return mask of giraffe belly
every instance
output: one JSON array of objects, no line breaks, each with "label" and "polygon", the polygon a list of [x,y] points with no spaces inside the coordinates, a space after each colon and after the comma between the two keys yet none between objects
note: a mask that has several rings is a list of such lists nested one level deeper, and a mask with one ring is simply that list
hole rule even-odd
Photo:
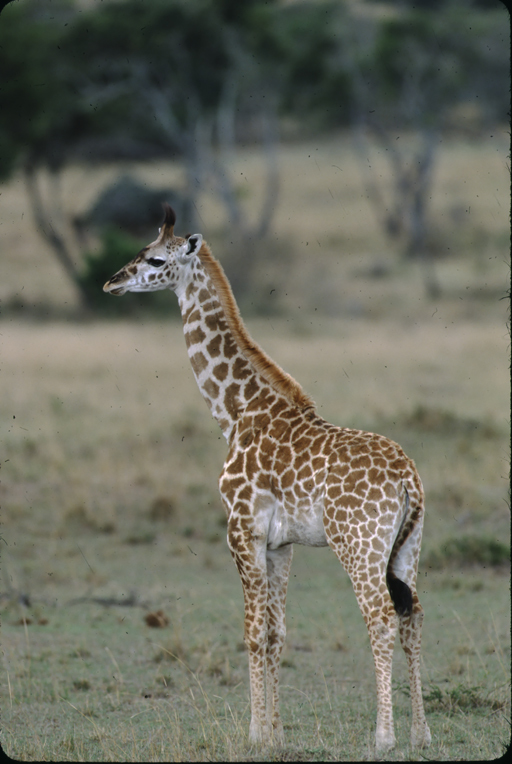
[{"label": "giraffe belly", "polygon": [[313,503],[293,508],[293,516],[280,501],[276,506],[269,523],[267,538],[267,548],[276,549],[282,546],[293,543],[316,547],[328,546],[323,521],[323,502]]}]

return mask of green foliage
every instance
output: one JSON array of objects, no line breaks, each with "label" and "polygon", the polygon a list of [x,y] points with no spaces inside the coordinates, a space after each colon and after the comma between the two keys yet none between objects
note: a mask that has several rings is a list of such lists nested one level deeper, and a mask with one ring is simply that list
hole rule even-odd
[{"label": "green foliage", "polygon": [[451,716],[459,711],[468,712],[472,712],[479,711],[484,712],[500,710],[504,708],[506,704],[503,700],[491,697],[491,693],[484,691],[482,687],[476,686],[468,686],[464,684],[460,684],[455,687],[444,690],[436,684],[431,683],[428,693],[424,695],[425,705],[426,712],[438,711]]},{"label": "green foliage", "polygon": [[279,88],[282,110],[300,117],[302,121],[313,118],[325,125],[346,124],[350,116],[351,84],[349,75],[340,62],[339,49],[340,32],[347,20],[343,5],[335,0],[324,0],[320,2],[311,2],[307,0],[287,5],[276,4],[271,6],[261,3],[255,6],[252,14],[251,43],[261,60],[265,61],[273,84]]},{"label": "green foliage", "polygon": [[510,562],[510,546],[493,538],[468,535],[448,539],[435,550],[426,555],[423,561],[424,566],[433,569],[439,569],[450,566],[478,565],[489,566],[499,566]]},{"label": "green foliage", "polygon": [[430,406],[419,404],[411,412],[404,415],[402,421],[403,425],[414,428],[423,432],[447,436],[463,436],[468,437],[478,435],[479,437],[492,438],[499,436],[499,430],[493,422],[485,420],[481,421],[476,419],[459,416],[452,411]]},{"label": "green foliage", "polygon": [[[494,711],[503,709],[507,704],[500,698],[491,696],[496,694],[479,686],[471,686],[461,683],[454,687],[444,689],[434,682],[430,682],[428,692],[423,692],[426,713],[438,711],[450,716],[457,712]],[[410,690],[408,682],[402,681],[395,681],[394,685],[398,691],[410,699]]]},{"label": "green foliage", "polygon": [[[0,71],[10,73],[0,78],[0,96],[2,100],[2,109],[0,113],[0,178],[9,177],[19,155],[27,145],[41,145],[46,139],[56,116],[56,104],[61,99],[66,103],[66,94],[56,75],[55,51],[62,36],[61,25],[51,24],[37,13],[37,3],[31,2],[20,4],[14,3],[3,10],[0,27]],[[66,6],[62,3],[57,3],[56,12],[62,11]],[[53,127],[58,130],[58,119]]]},{"label": "green foliage", "polygon": [[[156,88],[172,108],[173,120],[182,130],[211,114],[224,99],[233,76],[244,77],[240,100],[255,103],[257,93],[276,98],[284,112],[325,125],[347,123],[358,98],[368,111],[368,99],[381,118],[420,124],[436,119],[444,108],[471,99],[495,118],[506,119],[509,106],[508,69],[508,28],[497,10],[483,12],[471,2],[449,3],[436,11],[408,7],[377,21],[350,15],[344,4],[331,0],[288,3],[226,0],[153,0],[143,3],[133,0],[79,7],[70,0],[28,0],[5,7],[0,26],[0,71],[10,73],[0,79],[0,178],[7,178],[21,159],[57,168],[69,159],[86,138],[114,136],[140,140],[164,150],[186,150],[162,130],[156,107],[148,120],[148,105],[139,95],[144,87]],[[181,142],[195,138],[186,130]],[[353,74],[360,69],[359,82]]]},{"label": "green foliage", "polygon": [[55,169],[72,157],[86,138],[120,136],[145,140],[161,146],[162,138],[157,129],[155,118],[147,120],[147,106],[140,97],[134,97],[141,85],[141,75],[148,76],[152,84],[171,86],[169,97],[174,101],[176,118],[182,122],[212,108],[218,101],[230,59],[224,37],[222,22],[213,3],[203,1],[157,0],[147,3],[130,0],[77,12],[72,0],[57,0],[50,5],[32,0],[5,8],[0,27],[0,70],[11,73],[1,80],[2,111],[0,117],[0,178],[7,178],[20,160],[34,164],[45,164]]},{"label": "green foliage", "polygon": [[[126,0],[122,3],[106,4],[99,10],[94,8],[76,18],[66,41],[66,52],[76,65],[78,86],[85,87],[92,81],[99,97],[93,95],[92,106],[107,128],[160,141],[156,118],[148,120],[147,103],[134,93],[143,85],[160,88],[172,105],[175,118],[182,127],[192,116],[195,118],[217,105],[230,61],[221,19],[210,2],[185,2],[181,0],[154,0],[150,3],[141,3],[137,0]],[[107,87],[112,88],[113,96],[107,100],[101,96]]]},{"label": "green foliage", "polygon": [[59,167],[68,159],[69,147],[92,129],[88,112],[76,91],[76,72],[69,57],[65,53],[66,41],[75,15],[72,0],[56,0],[49,9],[36,0],[6,6],[2,14],[0,28],[0,71],[10,73],[0,79],[0,94],[2,101],[0,116],[0,179],[7,178],[21,159],[30,164],[44,163],[54,170]]},{"label": "green foliage", "polygon": [[89,252],[84,255],[84,266],[80,275],[79,280],[89,296],[90,305],[97,312],[106,316],[132,316],[139,313],[147,313],[160,314],[178,313],[177,301],[167,291],[155,292],[147,294],[128,293],[121,298],[115,299],[102,291],[103,284],[130,261],[144,245],[129,234],[114,228],[107,227],[102,230],[101,241],[101,249],[97,252]]},{"label": "green foliage", "polygon": [[363,75],[371,84],[373,106],[388,123],[401,123],[414,127],[433,124],[441,126],[445,112],[458,103],[473,101],[493,119],[506,119],[509,106],[508,68],[506,64],[509,44],[508,34],[499,15],[481,12],[471,7],[471,2],[447,3],[442,12],[415,7],[396,15],[385,18],[377,27],[375,43],[370,55],[359,62]]}]

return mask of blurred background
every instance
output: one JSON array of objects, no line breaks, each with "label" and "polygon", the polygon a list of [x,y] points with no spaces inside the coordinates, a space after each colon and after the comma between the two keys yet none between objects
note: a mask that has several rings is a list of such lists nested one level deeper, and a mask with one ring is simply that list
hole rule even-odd
[{"label": "blurred background", "polygon": [[[398,441],[417,464],[428,497],[420,571],[422,603],[426,611],[423,656],[429,718],[439,759],[496,758],[509,729],[510,563],[509,461],[510,419],[509,329],[510,241],[510,19],[503,3],[484,0],[22,0],[7,4],[0,16],[0,499],[2,507],[2,648],[8,682],[1,682],[5,735],[12,757],[36,760],[119,760],[118,740],[133,760],[241,759],[247,727],[247,664],[241,651],[243,607],[240,583],[225,543],[225,519],[216,484],[226,449],[197,389],[187,359],[176,298],[168,292],[114,298],[102,292],[103,283],[157,235],[164,200],[177,210],[177,234],[201,232],[223,265],[251,334],[315,399],[320,414],[336,424],[380,432]],[[323,748],[316,717],[288,697],[286,727],[299,748],[312,739],[320,758],[366,758],[371,747],[373,676],[365,629],[347,578],[329,549],[296,549],[288,605],[289,636],[282,681],[313,700],[331,748]],[[396,694],[406,704],[399,720],[407,720],[406,667],[398,661]],[[198,680],[209,706],[190,706]],[[96,714],[105,726],[89,734],[89,718]],[[157,652],[150,627],[163,627]],[[345,704],[341,717],[332,711],[331,701]],[[217,720],[198,733],[214,708]]]},{"label": "blurred background", "polygon": [[402,279],[415,272],[414,288],[433,299],[454,286],[450,265],[461,256],[478,274],[473,287],[482,289],[481,268],[488,275],[487,290],[504,288],[504,280],[488,266],[492,254],[508,251],[507,165],[509,105],[509,22],[505,6],[491,0],[346,1],[172,0],[131,1],[25,0],[6,6],[1,23],[2,113],[0,119],[0,175],[2,182],[1,256],[4,274],[0,288],[3,312],[44,315],[94,313],[131,315],[138,310],[173,310],[174,302],[160,295],[111,300],[97,287],[154,236],[162,216],[161,201],[169,201],[178,212],[178,232],[202,231],[224,263],[238,299],[252,313],[285,312],[297,291],[304,306],[332,314],[361,308],[340,282],[347,259],[357,255],[369,279]]}]

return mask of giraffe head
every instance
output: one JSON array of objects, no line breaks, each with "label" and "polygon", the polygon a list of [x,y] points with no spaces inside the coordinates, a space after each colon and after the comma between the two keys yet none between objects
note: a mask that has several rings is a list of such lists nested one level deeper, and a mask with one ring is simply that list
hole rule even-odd
[{"label": "giraffe head", "polygon": [[143,249],[126,265],[107,281],[103,287],[104,291],[117,296],[121,296],[127,292],[145,292],[169,289],[176,291],[184,281],[184,277],[202,244],[202,234],[194,234],[185,239],[174,235],[174,226],[176,219],[175,211],[169,205],[164,203],[165,218],[157,239]]}]

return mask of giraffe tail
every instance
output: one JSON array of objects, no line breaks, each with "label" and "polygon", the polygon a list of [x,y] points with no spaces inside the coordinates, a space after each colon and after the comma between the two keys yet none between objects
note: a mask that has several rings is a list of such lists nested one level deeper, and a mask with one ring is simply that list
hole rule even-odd
[{"label": "giraffe tail", "polygon": [[409,587],[406,583],[402,581],[388,568],[386,579],[389,592],[396,611],[399,616],[410,616],[412,613],[413,601],[411,589]]},{"label": "giraffe tail", "polygon": [[410,496],[404,483],[400,486],[402,490],[404,512],[402,521],[396,537],[387,567],[386,582],[395,610],[400,617],[406,617],[411,615],[413,610],[413,596],[409,584],[404,581],[403,577],[409,578],[402,566],[400,558],[404,556],[408,558],[410,551],[410,546],[419,531],[421,537],[422,519],[421,507],[411,508]]}]

